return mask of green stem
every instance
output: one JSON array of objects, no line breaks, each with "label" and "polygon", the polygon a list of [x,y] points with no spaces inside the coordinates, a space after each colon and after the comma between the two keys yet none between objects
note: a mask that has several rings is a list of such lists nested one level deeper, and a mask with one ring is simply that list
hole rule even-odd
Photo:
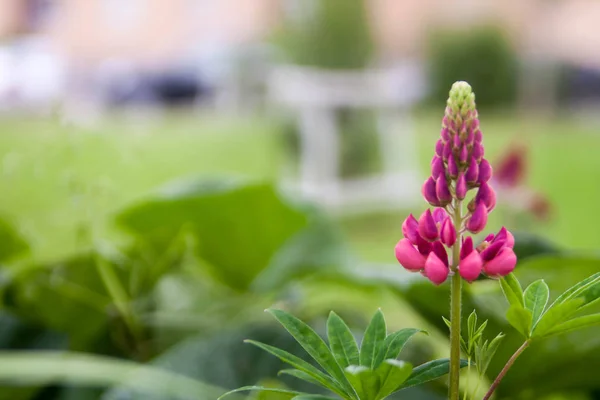
[{"label": "green stem", "polygon": [[[452,266],[451,267],[453,274],[451,280],[451,314],[450,343],[451,347],[450,358],[449,387],[449,400],[459,400],[460,396],[459,382],[460,376],[460,359],[461,315],[461,301],[462,281],[457,269],[459,263],[461,243],[461,234],[459,233],[453,248]],[[462,221],[462,202],[457,200],[454,206],[454,214],[453,219],[456,230],[460,232]]]},{"label": "green stem", "polygon": [[514,363],[519,356],[526,350],[530,343],[529,341],[525,341],[516,351],[507,362],[490,387],[488,391],[482,400],[488,400],[492,395],[495,390],[508,371]]}]

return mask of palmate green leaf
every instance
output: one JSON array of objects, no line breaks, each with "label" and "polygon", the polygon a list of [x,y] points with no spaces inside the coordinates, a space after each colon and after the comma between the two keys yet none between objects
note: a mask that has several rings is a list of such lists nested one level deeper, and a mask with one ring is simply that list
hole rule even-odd
[{"label": "palmate green leaf", "polygon": [[337,399],[332,397],[321,395],[303,394],[292,398],[292,400],[339,400]]},{"label": "palmate green leaf", "polygon": [[600,272],[595,274],[579,282],[568,289],[564,293],[559,296],[549,308],[562,304],[570,300],[578,297],[588,289],[594,286],[600,282]]},{"label": "palmate green leaf", "polygon": [[132,362],[107,357],[73,352],[43,351],[0,351],[0,382],[23,385],[32,385],[66,384],[81,386],[89,386],[124,387],[148,394],[152,394],[168,398],[176,397],[180,399],[213,400],[225,390],[194,379],[158,368]]},{"label": "palmate green leaf", "polygon": [[584,302],[584,300],[580,298],[574,298],[550,307],[542,316],[532,333],[532,338],[538,338],[543,337],[560,324],[567,321],[572,316],[575,314]]},{"label": "palmate green leaf", "polygon": [[381,364],[376,371],[379,377],[380,386],[377,394],[375,398],[376,400],[383,399],[392,393],[403,383],[408,379],[411,374],[413,369],[411,364],[401,361],[393,359],[386,359]]},{"label": "palmate green leaf", "polygon": [[365,366],[351,365],[345,369],[346,376],[354,388],[360,400],[370,400],[375,399],[380,386],[380,378],[376,371],[374,371]]},{"label": "palmate green leaf", "polygon": [[300,358],[285,351],[272,346],[251,340],[247,340],[244,342],[252,344],[274,355],[284,362],[309,375],[322,386],[341,396],[346,396],[347,394],[341,385],[330,377],[315,367]]},{"label": "palmate green leaf", "polygon": [[507,321],[520,333],[526,338],[530,338],[532,323],[532,312],[519,306],[511,306],[506,314]]},{"label": "palmate green leaf", "polygon": [[303,371],[296,369],[286,369],[278,372],[278,375],[288,375],[304,381],[318,386],[322,386],[321,382],[309,374]]},{"label": "palmate green leaf", "polygon": [[470,342],[473,341],[476,326],[477,322],[477,315],[475,310],[473,310],[471,314],[469,316],[467,322],[467,336]]},{"label": "palmate green leaf", "polygon": [[524,293],[525,308],[531,312],[532,316],[532,326],[534,329],[546,307],[549,296],[549,289],[543,278],[534,282],[527,287]]},{"label": "palmate green leaf", "polygon": [[557,326],[546,333],[545,337],[566,333],[572,331],[586,328],[596,326],[600,326],[600,314],[592,314],[585,316],[574,318]]},{"label": "palmate green leaf", "polygon": [[228,392],[220,396],[217,400],[220,400],[232,394],[240,392],[249,391],[269,392],[276,393],[288,394],[293,395],[302,395],[302,393],[300,392],[289,390],[277,388],[271,388],[259,386],[246,386]]},{"label": "palmate green leaf", "polygon": [[329,316],[327,323],[327,328],[329,343],[333,354],[338,363],[343,369],[351,365],[358,365],[360,362],[358,346],[350,330],[343,320],[336,314],[332,311]]},{"label": "palmate green leaf", "polygon": [[335,358],[321,337],[309,326],[297,318],[282,310],[270,309],[269,311],[294,338],[321,367],[326,371],[343,387],[344,391],[349,395],[353,393],[352,388],[347,380],[343,371],[337,362]]},{"label": "palmate green leaf", "polygon": [[523,291],[521,286],[519,282],[513,273],[510,274],[500,279],[500,284],[505,297],[511,306],[517,306],[524,307],[524,300]]},{"label": "palmate green leaf", "polygon": [[386,337],[382,347],[374,364],[379,366],[384,360],[397,358],[405,345],[415,334],[420,333],[428,334],[426,331],[413,328],[405,328],[393,333]]},{"label": "palmate green leaf", "polygon": [[[410,376],[397,390],[397,391],[422,384],[439,378],[449,373],[449,366],[450,360],[446,358],[447,359],[440,359],[431,361],[414,368]],[[464,369],[468,364],[467,360],[461,360],[460,367]]]},{"label": "palmate green leaf", "polygon": [[373,317],[365,332],[361,345],[360,352],[360,365],[371,369],[375,369],[379,366],[374,363],[377,361],[377,356],[381,350],[387,335],[385,318],[381,310],[378,310]]}]

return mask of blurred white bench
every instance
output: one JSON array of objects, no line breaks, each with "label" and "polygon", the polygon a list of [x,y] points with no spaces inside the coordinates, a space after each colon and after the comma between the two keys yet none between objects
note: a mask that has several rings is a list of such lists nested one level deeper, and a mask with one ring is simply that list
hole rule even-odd
[{"label": "blurred white bench", "polygon": [[[346,211],[407,206],[415,202],[419,197],[421,181],[418,165],[417,150],[410,112],[411,108],[424,94],[424,85],[419,66],[408,65],[394,70],[337,71],[288,66],[275,68],[270,75],[268,87],[270,101],[276,105],[288,107],[297,115],[300,135],[300,157],[299,176],[293,185],[300,194],[330,209]],[[340,108],[360,108],[375,110],[383,170],[377,174],[353,179],[342,179],[339,173],[340,133],[336,122],[335,111]]]}]

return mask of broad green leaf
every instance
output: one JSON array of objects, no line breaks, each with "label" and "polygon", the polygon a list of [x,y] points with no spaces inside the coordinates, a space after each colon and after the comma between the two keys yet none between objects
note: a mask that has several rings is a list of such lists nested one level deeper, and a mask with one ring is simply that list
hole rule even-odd
[{"label": "broad green leaf", "polygon": [[61,384],[84,386],[104,386],[109,387],[116,386],[125,387],[148,394],[152,394],[167,398],[175,397],[183,399],[213,400],[225,390],[182,375],[173,373],[166,370],[132,362],[101,356],[73,352],[35,351],[20,352],[16,351],[0,351],[0,381],[15,383],[22,385],[38,385]]},{"label": "broad green leaf", "polygon": [[366,330],[361,344],[360,353],[360,365],[371,369],[375,369],[379,366],[376,364],[378,352],[380,352],[386,338],[386,324],[384,316],[381,310],[378,310],[375,314]]},{"label": "broad green leaf", "polygon": [[534,338],[542,337],[544,336],[558,325],[568,320],[571,316],[575,314],[584,301],[581,297],[580,298],[572,299],[553,306],[544,313],[533,331],[532,336]]},{"label": "broad green leaf", "polygon": [[505,297],[511,306],[517,306],[524,307],[524,303],[523,292],[522,288],[519,282],[513,273],[512,273],[500,279],[501,287]]},{"label": "broad green leaf", "polygon": [[528,338],[530,337],[532,324],[532,314],[529,310],[522,308],[518,306],[511,306],[506,314],[507,321],[520,333],[525,337]]},{"label": "broad green leaf", "polygon": [[532,327],[534,328],[539,320],[547,304],[549,296],[549,289],[543,278],[534,282],[527,287],[524,293],[525,308],[531,312],[532,316]]},{"label": "broad green leaf", "polygon": [[[447,359],[440,359],[431,361],[414,368],[410,376],[397,390],[400,390],[419,385],[439,378],[449,373],[449,366],[450,360],[446,358]],[[460,367],[464,369],[468,364],[467,360],[460,360]]]},{"label": "broad green leaf", "polygon": [[593,314],[575,318],[561,324],[552,329],[545,334],[546,337],[565,333],[572,331],[600,325],[600,314]]},{"label": "broad green leaf", "polygon": [[303,371],[296,369],[286,369],[278,372],[278,375],[288,375],[307,382],[313,384],[317,385],[322,386],[321,382],[320,382],[311,375]]},{"label": "broad green leaf", "polygon": [[380,380],[380,387],[376,397],[376,399],[383,399],[392,393],[403,383],[408,379],[412,372],[412,365],[403,361],[392,359],[385,359],[376,370]]},{"label": "broad green leaf", "polygon": [[337,399],[332,397],[320,395],[304,394],[292,398],[292,400],[339,400]]},{"label": "broad green leaf", "polygon": [[370,400],[375,399],[380,386],[380,378],[376,371],[374,371],[364,366],[351,365],[344,370],[347,378],[350,382],[355,390],[360,400]]},{"label": "broad green leaf", "polygon": [[380,365],[383,360],[390,359],[396,359],[399,355],[406,343],[416,334],[421,332],[427,335],[428,333],[423,330],[412,328],[405,328],[391,334],[386,337],[383,345],[377,357],[375,365]]},{"label": "broad green leaf", "polygon": [[232,394],[240,392],[249,391],[269,392],[276,393],[280,393],[294,395],[300,395],[303,393],[284,389],[276,388],[270,388],[259,386],[246,386],[228,392],[220,396],[217,400],[220,400]]},{"label": "broad green leaf", "polygon": [[599,272],[579,282],[568,289],[558,297],[550,307],[551,308],[558,305],[562,304],[570,300],[579,296],[582,292],[600,282],[600,272]]},{"label": "broad green leaf", "polygon": [[345,368],[350,365],[358,365],[360,361],[358,346],[350,330],[343,320],[336,314],[332,311],[329,316],[327,323],[328,338],[332,352],[341,368]]},{"label": "broad green leaf", "polygon": [[351,388],[345,377],[344,372],[338,364],[335,358],[321,337],[309,326],[302,321],[292,315],[281,310],[273,309],[266,310],[273,315],[281,324],[307,352],[314,360],[338,382],[339,382],[347,393],[351,393]]},{"label": "broad green leaf", "polygon": [[297,369],[311,376],[324,387],[334,392],[343,396],[346,395],[345,389],[340,384],[324,373],[305,361],[285,351],[269,345],[247,339],[246,342],[254,345],[270,353]]}]

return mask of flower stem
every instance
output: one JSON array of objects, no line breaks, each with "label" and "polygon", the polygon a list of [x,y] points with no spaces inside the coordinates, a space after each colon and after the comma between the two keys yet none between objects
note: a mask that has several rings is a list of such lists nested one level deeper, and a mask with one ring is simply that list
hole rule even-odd
[{"label": "flower stem", "polygon": [[488,400],[492,395],[495,390],[508,371],[517,359],[524,351],[529,345],[530,343],[529,341],[525,341],[516,351],[511,357],[496,378],[490,387],[488,391],[482,400]]},{"label": "flower stem", "polygon": [[[461,311],[461,301],[462,281],[457,269],[459,263],[461,243],[461,236],[460,232],[453,247],[452,268],[453,274],[451,280],[451,313],[450,318],[451,322],[450,335],[451,348],[450,357],[449,386],[449,400],[459,400],[460,396],[459,382],[460,374],[460,365]],[[454,224],[459,233],[462,222],[462,201],[456,200],[454,211]]]}]

